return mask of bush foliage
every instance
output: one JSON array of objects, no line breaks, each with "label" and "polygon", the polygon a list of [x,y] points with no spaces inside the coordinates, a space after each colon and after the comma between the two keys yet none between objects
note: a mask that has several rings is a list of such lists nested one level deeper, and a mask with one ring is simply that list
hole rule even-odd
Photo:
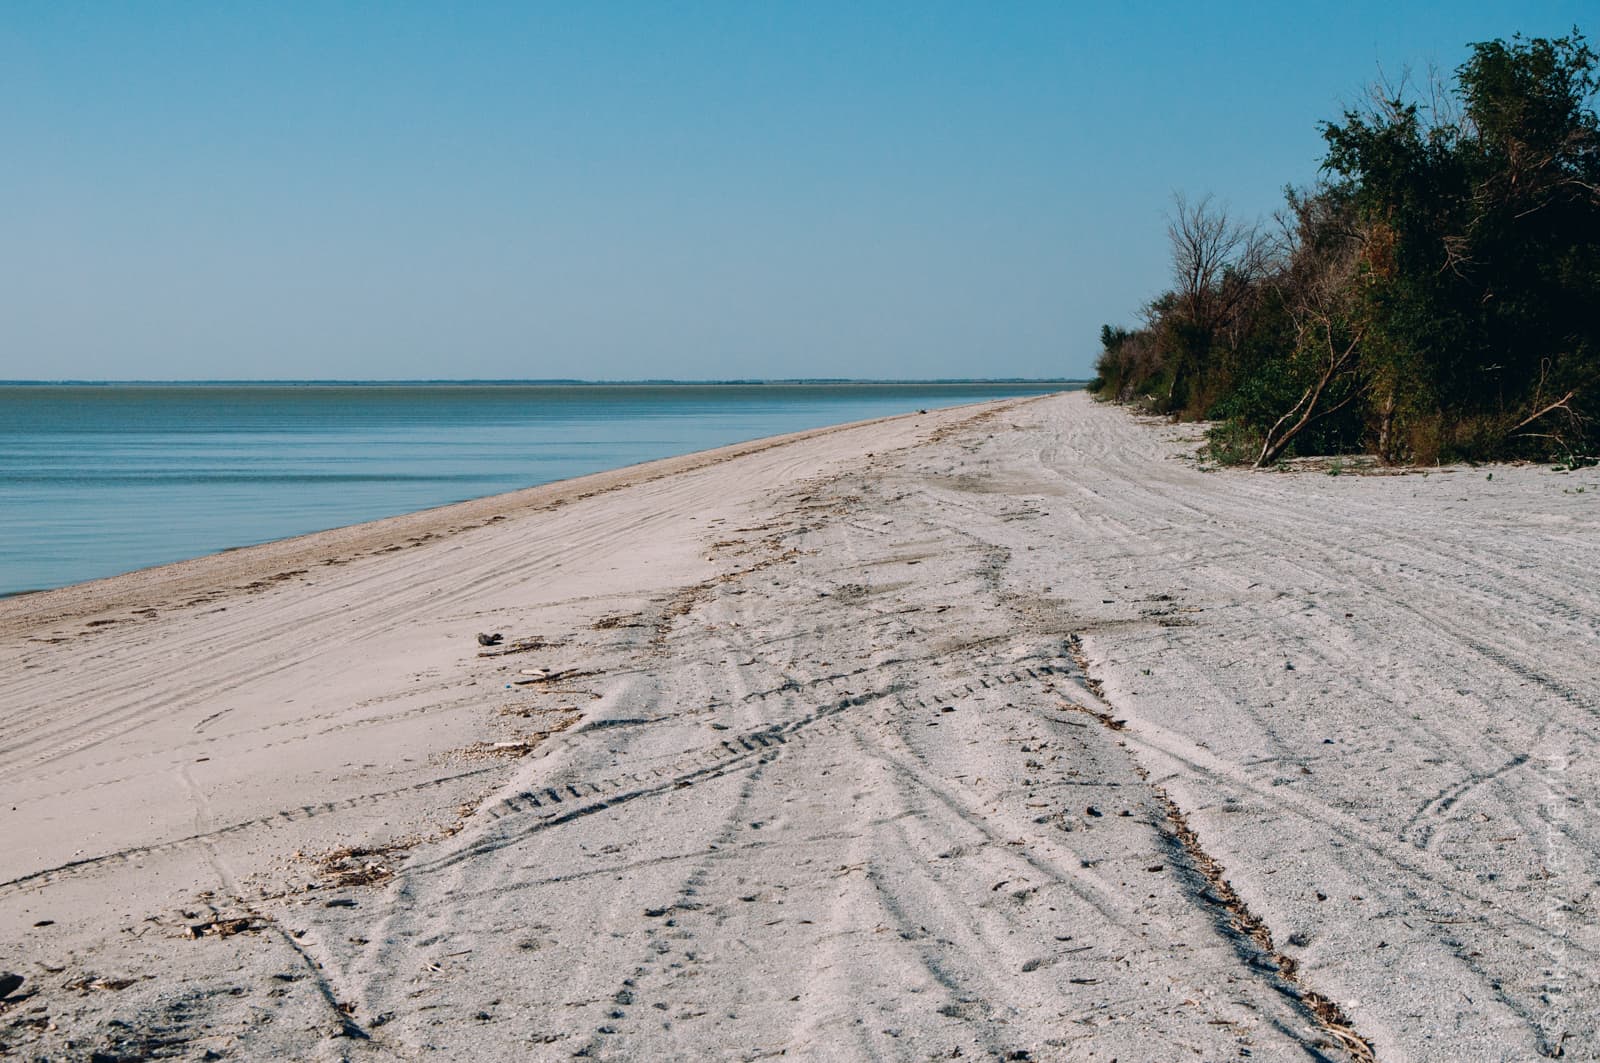
[{"label": "bush foliage", "polygon": [[1576,28],[1569,36],[1477,43],[1450,83],[1431,86],[1425,102],[1405,86],[1376,88],[1369,103],[1321,126],[1327,149],[1318,185],[1288,192],[1286,206],[1271,225],[1241,225],[1209,199],[1176,202],[1169,228],[1173,252],[1173,286],[1150,303],[1139,328],[1104,327],[1093,387],[1102,397],[1181,417],[1217,419],[1212,452],[1263,466],[1289,455],[1365,451],[1393,463],[1524,458],[1588,461],[1594,445],[1589,423],[1600,403],[1600,125],[1592,106],[1597,90],[1597,55]]}]

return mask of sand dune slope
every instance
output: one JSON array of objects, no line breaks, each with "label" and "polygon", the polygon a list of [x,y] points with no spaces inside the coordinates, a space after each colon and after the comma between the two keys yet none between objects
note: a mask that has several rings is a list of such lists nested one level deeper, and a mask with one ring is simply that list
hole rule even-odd
[{"label": "sand dune slope", "polygon": [[[27,980],[0,1004],[0,1044],[25,1055],[71,1058],[895,1059],[1514,1059],[1600,1055],[1595,662],[1600,660],[1600,476],[1524,468],[1376,477],[1201,472],[1179,432],[1070,395],[868,424],[562,495],[562,506],[478,503],[405,525],[406,550],[315,536],[294,547],[305,571],[278,566],[282,553],[242,551],[210,581],[93,588],[4,627],[0,965]],[[483,651],[476,631],[508,636]]]}]

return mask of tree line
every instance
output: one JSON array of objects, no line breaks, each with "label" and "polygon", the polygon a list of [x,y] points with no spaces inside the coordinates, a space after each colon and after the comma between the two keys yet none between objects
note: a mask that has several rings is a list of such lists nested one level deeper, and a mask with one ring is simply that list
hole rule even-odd
[{"label": "tree line", "polygon": [[1092,389],[1103,397],[1186,419],[1213,419],[1208,450],[1221,461],[1266,466],[1293,455],[1368,452],[1387,463],[1527,459],[1588,463],[1596,452],[1592,419],[1600,408],[1600,123],[1596,119],[1597,56],[1576,28],[1569,36],[1478,42],[1450,80],[1375,86],[1367,102],[1320,126],[1327,150],[1316,185],[1287,191],[1285,207],[1268,223],[1242,223],[1211,198],[1176,198],[1169,220],[1173,286],[1147,305],[1139,328],[1104,326]]}]

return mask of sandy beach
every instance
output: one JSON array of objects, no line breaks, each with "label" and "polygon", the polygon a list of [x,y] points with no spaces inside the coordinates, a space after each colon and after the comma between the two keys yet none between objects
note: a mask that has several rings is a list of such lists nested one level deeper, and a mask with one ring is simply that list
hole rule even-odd
[{"label": "sandy beach", "polygon": [[0,997],[0,1053],[31,1059],[564,1059],[1499,1060],[1600,1058],[1600,471],[1523,466],[1358,476],[1206,470],[1194,458],[1196,428],[1142,420],[1075,393],[902,417],[742,445],[0,602],[0,969],[23,979]]}]

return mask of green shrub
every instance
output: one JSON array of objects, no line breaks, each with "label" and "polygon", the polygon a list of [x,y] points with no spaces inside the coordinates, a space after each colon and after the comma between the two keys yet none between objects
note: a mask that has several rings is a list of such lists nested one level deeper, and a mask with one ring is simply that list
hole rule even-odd
[{"label": "green shrub", "polygon": [[1220,465],[1227,466],[1249,465],[1254,463],[1262,448],[1263,438],[1262,432],[1241,418],[1235,417],[1213,425],[1207,430],[1204,456]]}]

